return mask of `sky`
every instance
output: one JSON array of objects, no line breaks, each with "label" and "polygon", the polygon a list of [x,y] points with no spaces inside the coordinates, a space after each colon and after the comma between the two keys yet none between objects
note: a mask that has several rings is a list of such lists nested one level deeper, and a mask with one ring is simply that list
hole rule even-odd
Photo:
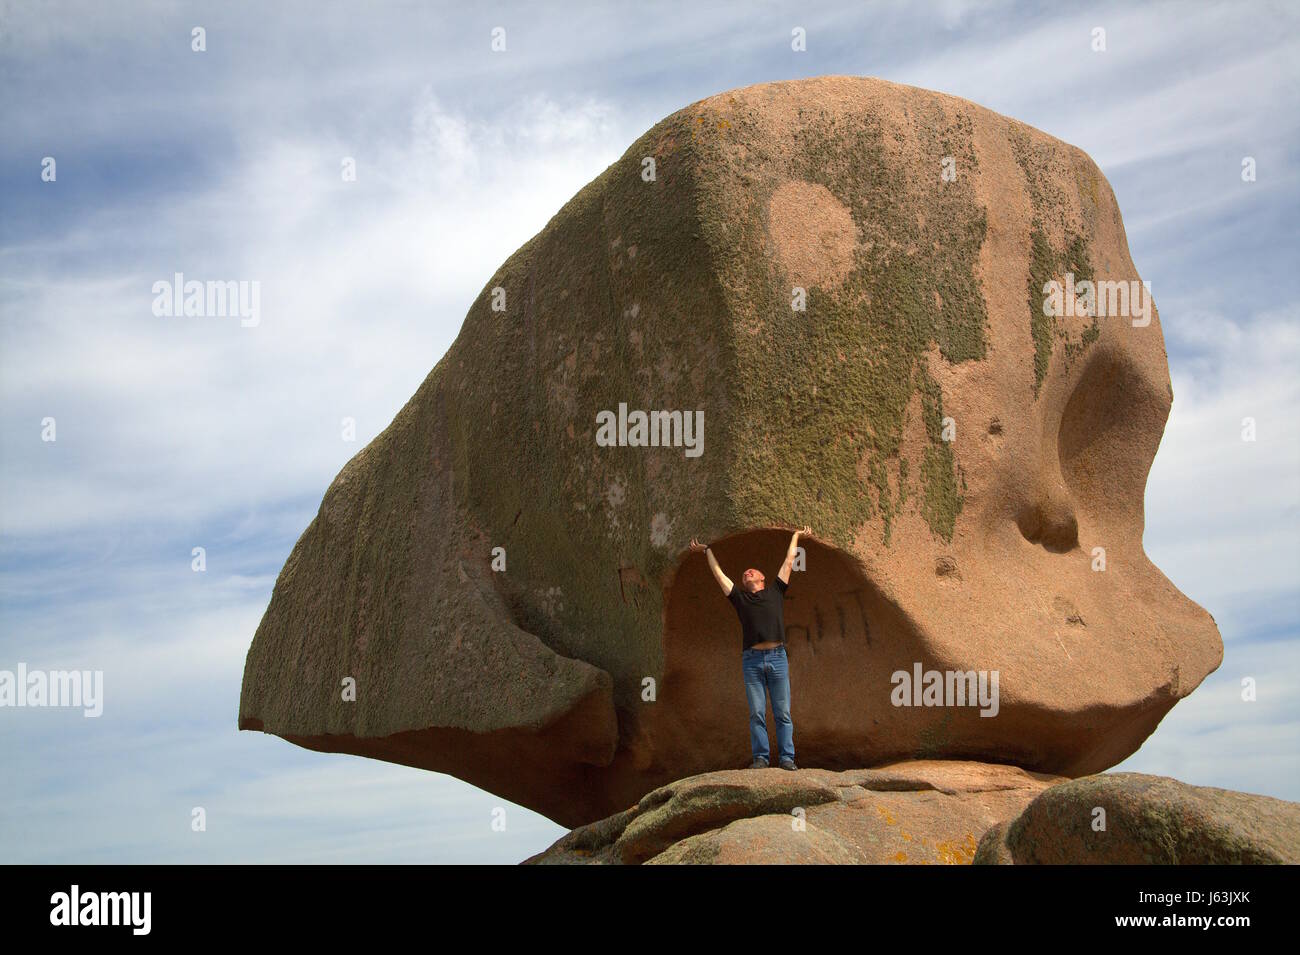
[{"label": "sky", "polygon": [[[656,121],[700,98],[753,83],[831,74],[867,75],[961,96],[1085,149],[1109,179],[1121,208],[1133,259],[1159,307],[1176,399],[1146,491],[1146,552],[1173,582],[1215,616],[1225,643],[1224,662],[1118,770],[1168,775],[1192,784],[1300,799],[1300,375],[1300,307],[1296,231],[1300,200],[1300,15],[1292,3],[1039,5],[1004,2],[702,3],[0,3],[0,668],[104,670],[104,714],[94,719],[68,708],[0,708],[0,862],[434,862],[517,863],[565,833],[556,823],[451,777],[347,755],[311,753],[270,735],[235,730],[244,659],[280,568],[341,466],[385,428],[455,338],[467,309],[499,264]],[[259,281],[258,322],[154,315],[154,283],[178,274]],[[356,420],[355,441],[341,440],[342,418]],[[193,547],[205,548],[206,571],[192,570]],[[806,30],[806,51],[790,48],[794,28]],[[344,157],[355,159],[356,182],[342,179]],[[1243,418],[1255,420],[1255,441],[1242,440]],[[495,27],[504,28],[505,50],[491,50]]]}]

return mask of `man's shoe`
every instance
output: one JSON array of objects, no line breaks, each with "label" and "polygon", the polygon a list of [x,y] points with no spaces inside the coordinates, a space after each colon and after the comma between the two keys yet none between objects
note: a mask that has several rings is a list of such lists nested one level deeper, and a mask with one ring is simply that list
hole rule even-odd
[{"label": "man's shoe", "polygon": [[749,768],[754,769],[770,768],[770,764],[762,759],[755,758]]},{"label": "man's shoe", "polygon": [[793,760],[788,758],[780,760],[780,768],[787,770],[796,770],[797,768]]}]

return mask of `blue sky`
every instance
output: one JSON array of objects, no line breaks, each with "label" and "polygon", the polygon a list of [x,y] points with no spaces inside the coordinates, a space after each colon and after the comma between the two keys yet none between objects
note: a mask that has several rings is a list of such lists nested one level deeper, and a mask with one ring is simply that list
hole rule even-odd
[{"label": "blue sky", "polygon": [[[1300,205],[1300,18],[1292,4],[1108,4],[1056,12],[1016,2],[660,4],[508,4],[10,3],[0,2],[0,668],[103,669],[106,712],[96,720],[62,709],[0,709],[0,862],[518,862],[563,834],[553,822],[450,777],[349,756],[312,753],[266,735],[234,731],[244,657],[280,567],[341,465],[387,425],[453,340],[468,306],[496,267],[656,120],[702,97],[757,82],[829,74],[870,75],[958,95],[1036,126],[1089,152],[1118,196],[1134,260],[1160,308],[1176,396],[1148,486],[1146,550],[1168,577],[1216,617],[1225,640],[1225,662],[1121,768],[1300,801],[1300,422],[1300,317],[1296,227]],[[262,323],[243,329],[237,319],[164,319],[151,314],[152,282],[177,273],[259,280]],[[357,419],[356,443],[339,440],[341,417]],[[343,156],[357,158],[358,182],[341,182]],[[207,572],[190,571],[192,547],[207,548]],[[1258,681],[1258,700],[1240,700],[1242,677]],[[207,831],[191,832],[192,807],[207,810]],[[793,27],[807,30],[807,52],[790,50]],[[45,417],[57,419],[57,442],[39,440]],[[57,181],[40,180],[44,156],[56,157]],[[1245,416],[1257,419],[1258,441],[1239,438]],[[191,51],[192,27],[205,27],[207,51]],[[490,52],[493,27],[506,28],[506,51]],[[1244,156],[1257,160],[1257,181],[1241,181]],[[507,807],[505,832],[490,827],[496,806]],[[1106,52],[1090,49],[1097,26],[1106,29]]]}]

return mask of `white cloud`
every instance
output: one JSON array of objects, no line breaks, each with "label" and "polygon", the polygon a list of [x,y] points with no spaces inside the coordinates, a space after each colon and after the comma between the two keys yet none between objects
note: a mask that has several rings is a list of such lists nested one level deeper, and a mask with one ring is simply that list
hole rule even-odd
[{"label": "white cloud", "polygon": [[[1149,555],[1183,591],[1220,618],[1226,610],[1234,627],[1263,600],[1275,602],[1295,593],[1300,574],[1300,424],[1295,411],[1300,405],[1300,310],[1295,305],[1253,316],[1246,323],[1208,312],[1181,313],[1175,318],[1162,318],[1168,347],[1189,357],[1174,364],[1171,375],[1175,396],[1170,418],[1147,484],[1145,545]],[[1247,416],[1256,419],[1257,441],[1242,441],[1242,422]]]},{"label": "white cloud", "polygon": [[[0,390],[12,416],[0,469],[6,491],[0,525],[5,535],[34,535],[125,521],[204,520],[262,499],[281,499],[308,487],[322,491],[344,462],[387,425],[453,340],[468,306],[498,265],[544,225],[560,206],[627,148],[635,134],[619,129],[608,106],[589,99],[566,103],[538,96],[501,115],[476,119],[446,110],[426,94],[413,106],[410,138],[355,149],[331,139],[273,141],[204,192],[149,209],[143,222],[112,212],[69,237],[70,249],[45,249],[55,261],[72,261],[85,233],[134,254],[129,274],[104,277],[93,259],[22,279],[22,315],[11,309]],[[177,272],[189,278],[258,281],[261,288],[261,324],[244,329],[237,318],[157,318],[151,312],[152,284]],[[58,421],[58,443],[40,442],[40,421],[49,414]],[[347,415],[357,420],[357,443],[342,442],[340,420]],[[358,182],[342,182],[342,157],[357,158]]]},{"label": "white cloud", "polygon": [[[1210,786],[1300,801],[1300,751],[1294,743],[1300,734],[1300,713],[1292,688],[1300,678],[1300,650],[1293,639],[1256,644],[1228,643],[1220,670],[1210,676],[1190,697],[1178,703],[1140,750],[1112,770],[1118,772],[1132,771],[1172,777],[1193,785]],[[1242,678],[1254,679],[1257,697],[1253,702],[1242,699]]]}]

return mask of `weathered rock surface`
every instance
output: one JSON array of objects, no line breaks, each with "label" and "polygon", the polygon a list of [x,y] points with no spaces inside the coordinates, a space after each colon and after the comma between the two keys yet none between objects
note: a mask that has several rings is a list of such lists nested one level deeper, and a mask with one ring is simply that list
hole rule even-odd
[{"label": "weathered rock surface", "polygon": [[[979,843],[976,864],[1254,864],[1273,863],[1300,864],[1300,803],[1216,788],[1192,786],[1170,778],[1134,773],[1106,773],[1055,785],[1039,794],[1019,816],[990,828]],[[1105,830],[1093,829],[1098,820],[1104,820]]]},{"label": "weathered rock surface", "polygon": [[[738,623],[688,539],[712,540],[725,569],[777,568],[787,538],[777,528],[809,524],[817,531],[785,602],[798,763],[837,771],[902,759],[945,757],[1007,763],[1068,777],[1101,771],[1134,752],[1174,704],[1220,664],[1223,646],[1213,620],[1148,561],[1142,546],[1144,484],[1173,399],[1159,318],[1043,316],[1043,286],[1050,280],[1138,282],[1113,193],[1095,164],[1077,148],[964,100],[868,78],[833,77],[753,86],[701,100],[658,123],[490,277],[454,344],[387,429],[344,466],[285,564],[247,656],[238,723],[314,749],[355,753],[453,774],[572,826],[602,818],[672,780],[749,762]],[[924,670],[998,673],[997,715],[969,706],[894,706],[892,673]],[[597,443],[597,415],[619,410],[700,412],[702,445],[608,446]],[[356,680],[355,702],[339,692],[345,678]]]},{"label": "weathered rock surface", "polygon": [[982,834],[998,822],[1014,816],[1058,777],[1028,773],[1015,767],[960,761],[907,761],[871,769],[840,772],[777,769],[720,771],[687,778],[649,793],[630,809],[573,831],[524,864],[815,863],[861,863],[970,864]]},{"label": "weathered rock surface", "polygon": [[[1076,779],[1029,773],[1012,766],[961,761],[906,761],[870,769],[834,773],[821,770],[736,770],[702,774],[656,789],[629,809],[573,831],[522,864],[1244,864],[1300,863],[1300,804],[1252,794],[1188,785],[1170,778],[1131,773],[1102,774]],[[1098,807],[1105,810],[1106,830],[1094,831]]]}]

